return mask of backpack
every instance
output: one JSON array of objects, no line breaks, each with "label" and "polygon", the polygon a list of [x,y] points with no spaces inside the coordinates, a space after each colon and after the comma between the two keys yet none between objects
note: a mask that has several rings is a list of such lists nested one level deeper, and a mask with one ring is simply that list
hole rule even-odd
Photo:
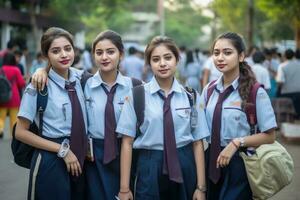
[{"label": "backpack", "polygon": [[[20,141],[15,138],[15,134],[16,128],[17,123],[15,123],[13,127],[12,134],[11,148],[14,159],[14,162],[18,165],[25,168],[30,168],[31,162],[35,149],[35,147],[31,146]],[[45,90],[38,92],[37,93],[37,104],[36,109],[38,113],[39,117],[39,127],[37,126],[35,122],[30,123],[29,131],[30,131],[37,135],[42,135],[43,119],[43,114],[46,108],[48,100],[48,93],[46,85],[44,89]]]},{"label": "backpack", "polygon": [[[20,141],[15,138],[16,124],[16,122],[13,127],[12,134],[11,148],[14,159],[14,162],[18,165],[25,168],[30,169],[31,162],[35,148],[36,147],[31,146]],[[39,117],[39,127],[37,126],[35,122],[31,123],[29,128],[29,132],[30,131],[35,134],[40,136],[42,135],[43,123],[43,114],[46,108],[48,100],[48,95],[47,86],[45,86],[44,90],[40,92],[37,92],[37,105],[36,109],[38,113]],[[87,81],[91,76],[92,78],[92,74],[89,73],[85,71],[83,73],[80,81],[82,89],[84,90],[85,85]]]},{"label": "backpack", "polygon": [[[256,97],[258,89],[261,87],[264,88],[262,87],[264,86],[257,82],[255,82],[251,87],[249,96],[245,107],[245,111],[247,118],[247,120],[250,126],[250,132],[251,134],[255,134],[257,131],[257,124],[256,105]],[[216,87],[216,83],[215,85],[216,80],[213,81],[209,83],[207,91],[206,106],[212,94]]]},{"label": "backpack", "polygon": [[11,99],[12,95],[12,87],[10,82],[7,78],[3,70],[4,69],[0,69],[0,104],[5,103],[6,103]]}]

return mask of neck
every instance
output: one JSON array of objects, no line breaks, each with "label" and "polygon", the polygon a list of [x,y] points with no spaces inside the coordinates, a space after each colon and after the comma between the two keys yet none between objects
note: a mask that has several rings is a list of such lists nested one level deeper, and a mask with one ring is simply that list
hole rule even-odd
[{"label": "neck", "polygon": [[171,90],[174,79],[173,75],[172,77],[165,79],[161,79],[157,77],[156,78],[157,81],[161,89],[164,91],[166,97],[168,95],[170,90]]},{"label": "neck", "polygon": [[117,76],[117,72],[118,74],[117,70],[115,70],[107,72],[101,71],[99,69],[99,73],[103,81],[110,86],[114,86],[112,85],[116,82]]},{"label": "neck", "polygon": [[69,78],[69,69],[65,69],[59,70],[55,68],[52,67],[52,68],[55,72],[66,80],[70,79]]},{"label": "neck", "polygon": [[231,85],[234,80],[238,77],[240,73],[239,68],[236,68],[236,70],[233,70],[227,73],[224,73],[223,76],[223,82],[224,88],[226,88],[230,85]]}]

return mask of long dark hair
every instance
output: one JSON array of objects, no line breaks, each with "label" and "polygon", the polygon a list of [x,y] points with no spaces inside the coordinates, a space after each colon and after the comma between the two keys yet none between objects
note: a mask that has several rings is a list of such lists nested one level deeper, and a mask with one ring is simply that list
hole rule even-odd
[{"label": "long dark hair", "polygon": [[[244,109],[248,99],[252,85],[256,82],[256,79],[254,74],[250,67],[245,60],[241,62],[239,62],[239,69],[240,73],[239,78],[239,85],[238,90],[242,100],[242,108]],[[231,32],[227,32],[222,34],[217,38],[213,44],[213,48],[214,47],[217,40],[222,39],[228,39],[238,52],[238,54],[245,53],[245,45],[241,36],[236,33]]]}]

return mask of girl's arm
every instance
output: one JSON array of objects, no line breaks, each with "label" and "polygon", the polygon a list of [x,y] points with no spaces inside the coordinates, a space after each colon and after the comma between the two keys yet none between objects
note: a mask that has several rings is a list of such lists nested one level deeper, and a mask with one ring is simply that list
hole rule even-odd
[{"label": "girl's arm", "polygon": [[194,156],[196,165],[197,177],[197,187],[194,193],[193,198],[195,200],[205,199],[206,186],[205,179],[205,166],[204,151],[203,142],[202,140],[198,140],[193,143]]},{"label": "girl's arm", "polygon": [[132,200],[133,198],[132,191],[131,193],[130,186],[130,174],[131,170],[132,154],[132,150],[133,140],[134,138],[124,135],[123,134],[121,150],[120,169],[121,176],[120,181],[120,190],[118,196],[121,200]]},{"label": "girl's arm", "polygon": [[[46,150],[46,151],[58,153],[60,149],[61,146],[62,145],[43,138],[29,131],[30,123],[30,121],[24,118],[20,117],[19,117],[17,122],[16,131],[16,139],[36,148]],[[82,171],[81,167],[77,158],[71,150],[70,149],[64,158],[63,157],[65,164],[66,162],[67,170],[74,176],[79,176],[82,172]]]}]

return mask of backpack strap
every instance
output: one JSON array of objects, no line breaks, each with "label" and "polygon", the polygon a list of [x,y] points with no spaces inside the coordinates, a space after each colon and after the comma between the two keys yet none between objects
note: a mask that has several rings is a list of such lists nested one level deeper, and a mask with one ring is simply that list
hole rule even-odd
[{"label": "backpack strap", "polygon": [[143,85],[139,85],[132,88],[133,98],[133,103],[135,112],[137,119],[136,129],[137,131],[137,136],[136,136],[137,138],[139,134],[140,136],[140,130],[139,128],[144,121],[145,102],[145,92],[144,87]]},{"label": "backpack strap", "polygon": [[216,82],[218,80],[214,80],[210,82],[208,86],[207,92],[206,105],[207,106],[209,100],[212,94],[216,87],[215,81]]},{"label": "backpack strap", "polygon": [[46,85],[42,91],[38,91],[37,94],[37,106],[36,108],[39,115],[39,119],[38,134],[41,135],[42,135],[43,121],[43,114],[46,108],[48,100],[48,90]]},{"label": "backpack strap", "polygon": [[141,80],[131,77],[132,85],[134,87],[141,85],[142,85],[143,82]]},{"label": "backpack strap", "polygon": [[197,99],[197,95],[196,90],[190,87],[186,86],[185,87],[185,88],[189,101],[191,107],[192,107],[194,106]]},{"label": "backpack strap", "polygon": [[85,86],[88,79],[92,77],[93,75],[87,71],[84,71],[81,77],[80,82],[83,92],[85,87]]},{"label": "backpack strap", "polygon": [[247,120],[250,126],[250,132],[251,134],[255,134],[256,132],[257,119],[256,106],[256,98],[258,89],[261,87],[264,88],[262,87],[264,86],[257,82],[255,82],[251,87],[250,93],[248,98],[247,103],[245,106],[245,111],[247,118]]}]

